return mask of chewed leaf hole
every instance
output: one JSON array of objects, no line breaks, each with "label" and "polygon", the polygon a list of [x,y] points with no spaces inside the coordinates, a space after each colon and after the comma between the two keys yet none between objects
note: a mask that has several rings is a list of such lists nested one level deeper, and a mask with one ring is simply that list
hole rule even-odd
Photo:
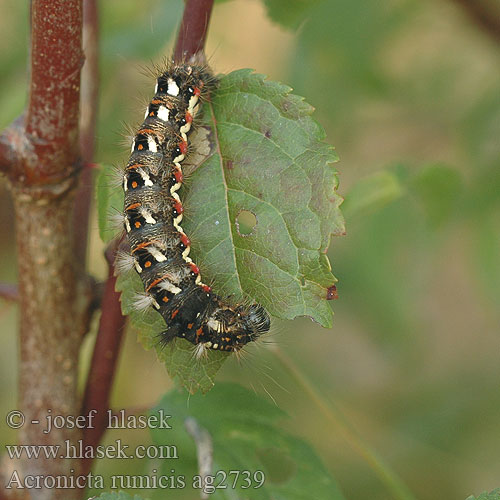
[{"label": "chewed leaf hole", "polygon": [[243,209],[237,213],[235,222],[238,234],[243,237],[246,237],[254,234],[258,222],[256,216],[253,212]]}]

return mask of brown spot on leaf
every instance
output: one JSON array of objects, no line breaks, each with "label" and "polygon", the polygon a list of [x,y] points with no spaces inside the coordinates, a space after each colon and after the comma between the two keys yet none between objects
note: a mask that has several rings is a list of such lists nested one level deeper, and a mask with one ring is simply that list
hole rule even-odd
[{"label": "brown spot on leaf", "polygon": [[331,300],[338,299],[337,289],[335,285],[333,285],[327,288],[326,296],[326,300]]}]

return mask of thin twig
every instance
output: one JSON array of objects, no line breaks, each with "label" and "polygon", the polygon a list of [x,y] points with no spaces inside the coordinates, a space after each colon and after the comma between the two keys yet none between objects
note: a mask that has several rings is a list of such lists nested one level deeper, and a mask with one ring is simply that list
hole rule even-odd
[{"label": "thin twig", "polygon": [[174,52],[174,61],[182,61],[203,51],[205,43],[209,22],[213,6],[214,0],[187,0],[185,9]]},{"label": "thin twig", "polygon": [[96,128],[98,105],[99,73],[98,62],[98,12],[96,0],[83,0],[83,45],[85,56],[85,63],[82,70],[80,118],[80,146],[82,165],[82,172],[78,191],[75,198],[74,221],[75,258],[85,266],[88,235],[89,216],[92,193],[92,171],[95,148]]},{"label": "thin twig", "polygon": [[498,7],[488,6],[488,2],[481,0],[452,0],[464,10],[470,18],[485,32],[498,43],[500,43],[500,10]]},{"label": "thin twig", "polygon": [[[82,408],[82,414],[86,415],[93,409],[96,413],[93,428],[84,428],[83,438],[84,446],[97,447],[106,429],[107,417],[107,411],[109,407],[109,400],[121,344],[122,337],[125,326],[126,318],[121,314],[120,294],[115,291],[116,279],[113,265],[114,261],[115,245],[107,250],[108,272],[108,278],[105,285],[101,306],[102,312],[87,381]],[[83,466],[85,475],[91,469],[92,460],[86,460]]]},{"label": "thin twig", "polygon": [[206,490],[207,482],[207,477],[213,474],[213,446],[212,439],[208,431],[200,426],[195,418],[187,417],[184,423],[187,431],[193,439],[195,443],[197,452],[198,470],[202,487],[200,493],[200,499],[205,500],[209,498],[209,494]]},{"label": "thin twig", "polygon": [[16,302],[19,300],[19,292],[17,284],[0,283],[0,298],[4,299],[9,301]]}]

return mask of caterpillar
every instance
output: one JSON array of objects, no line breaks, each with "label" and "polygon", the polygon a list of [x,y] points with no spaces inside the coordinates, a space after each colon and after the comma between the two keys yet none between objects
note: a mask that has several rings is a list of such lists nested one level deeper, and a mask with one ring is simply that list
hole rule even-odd
[{"label": "caterpillar", "polygon": [[217,295],[210,287],[202,282],[199,268],[189,256],[191,243],[181,226],[184,210],[178,192],[183,183],[182,161],[186,158],[190,145],[188,137],[193,128],[193,121],[201,106],[203,100],[208,99],[217,82],[207,67],[184,63],[171,64],[157,77],[155,94],[147,107],[144,120],[132,141],[131,155],[123,173],[124,204],[123,221],[130,251],[117,257],[117,269],[135,269],[140,275],[144,288],[137,301],[137,309],[152,307],[158,311],[166,322],[167,328],[160,335],[162,345],[178,337],[183,338],[196,345],[199,353],[209,349],[225,351],[237,351],[270,329],[270,319],[264,308],[258,304],[233,304]]}]

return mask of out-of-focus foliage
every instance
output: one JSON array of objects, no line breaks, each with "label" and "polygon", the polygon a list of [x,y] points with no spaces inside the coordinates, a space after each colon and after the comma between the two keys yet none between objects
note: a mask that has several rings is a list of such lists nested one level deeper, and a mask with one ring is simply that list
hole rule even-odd
[{"label": "out-of-focus foliage", "polygon": [[[419,499],[464,498],[472,491],[489,491],[499,486],[500,406],[498,349],[500,342],[498,298],[500,291],[500,46],[450,0],[328,0],[312,3],[295,35],[270,22],[261,1],[237,0],[215,5],[207,52],[216,71],[227,72],[248,65],[268,74],[271,79],[285,82],[316,107],[315,118],[324,126],[340,157],[340,192],[346,195],[347,237],[335,239],[330,255],[339,281],[333,330],[325,330],[305,320],[277,326],[271,340],[292,356],[324,398],[343,408],[365,440],[387,460]],[[102,87],[98,134],[100,163],[125,162],[129,147],[120,145],[121,122],[133,125],[144,109],[135,102],[138,94],[150,96],[152,83],[139,75],[139,67],[168,53],[168,29],[158,26],[156,19],[179,12],[181,1],[102,1]],[[256,349],[241,363],[226,364],[219,376],[269,391],[291,418],[284,426],[312,442],[349,500],[384,500],[390,497],[369,466],[331,429],[308,398],[265,349]],[[18,115],[26,98],[27,2],[4,1],[0,47],[0,121],[3,126]],[[129,332],[113,400],[116,407],[150,403],[164,393],[169,379],[154,367],[153,354],[144,352]],[[1,396],[3,413],[16,405],[13,393],[16,345],[12,312],[2,327]],[[101,474],[147,472],[149,464],[131,460],[124,464],[111,460],[97,465]],[[7,232],[1,246],[2,275],[13,279],[12,233]],[[90,262],[96,266],[103,261],[95,230]],[[13,217],[4,195],[1,202],[6,225]],[[4,442],[16,438],[6,430],[1,437]]]},{"label": "out-of-focus foliage", "polygon": [[[243,474],[236,482],[237,488],[218,488],[212,498],[217,499],[248,498],[254,500],[268,500],[280,498],[291,500],[298,500],[309,497],[319,500],[344,500],[336,483],[313,451],[306,443],[284,431],[281,422],[287,416],[271,402],[238,385],[221,383],[216,385],[207,398],[198,394],[190,398],[189,407],[186,406],[185,394],[175,391],[167,394],[153,411],[152,415],[161,410],[167,415],[173,415],[171,422],[172,429],[152,429],[153,441],[158,446],[175,445],[182,455],[175,465],[189,477],[197,475],[196,449],[192,438],[184,427],[188,419],[194,419],[196,425],[208,432],[212,439],[214,471],[246,470],[252,473],[250,482],[244,480]],[[262,485],[253,479],[254,471],[264,471],[265,480]],[[168,475],[172,462],[165,461],[162,473]],[[164,492],[159,492],[157,498],[163,498]],[[228,481],[232,482],[236,478],[229,476]],[[195,494],[188,484],[188,490]]]},{"label": "out-of-focus foliage", "polygon": [[499,488],[488,493],[486,492],[482,493],[477,497],[472,496],[472,495],[465,500],[500,500],[500,488]]}]

